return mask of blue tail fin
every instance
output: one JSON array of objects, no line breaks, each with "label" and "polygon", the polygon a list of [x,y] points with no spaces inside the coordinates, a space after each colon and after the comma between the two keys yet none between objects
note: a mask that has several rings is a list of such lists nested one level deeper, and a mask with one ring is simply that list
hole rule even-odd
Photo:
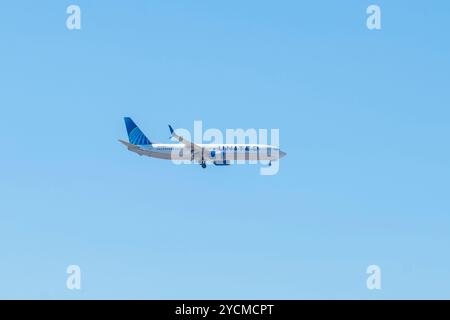
[{"label": "blue tail fin", "polygon": [[124,118],[126,128],[127,130],[129,141],[131,144],[138,145],[149,145],[153,144],[151,142],[136,125],[131,118],[127,117]]}]

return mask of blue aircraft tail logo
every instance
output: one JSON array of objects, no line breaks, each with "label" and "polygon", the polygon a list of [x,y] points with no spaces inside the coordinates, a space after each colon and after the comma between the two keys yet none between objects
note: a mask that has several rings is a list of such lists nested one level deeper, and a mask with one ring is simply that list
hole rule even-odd
[{"label": "blue aircraft tail logo", "polygon": [[131,118],[127,117],[124,118],[126,128],[128,133],[129,143],[136,145],[149,145],[153,144],[151,142],[143,133],[137,126]]}]

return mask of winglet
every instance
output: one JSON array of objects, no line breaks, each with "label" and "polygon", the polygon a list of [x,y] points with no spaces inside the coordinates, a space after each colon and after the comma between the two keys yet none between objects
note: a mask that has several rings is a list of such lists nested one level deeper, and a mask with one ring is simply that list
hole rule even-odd
[{"label": "winglet", "polygon": [[171,125],[168,125],[168,126],[170,130],[171,135],[175,134],[174,133],[174,131]]}]

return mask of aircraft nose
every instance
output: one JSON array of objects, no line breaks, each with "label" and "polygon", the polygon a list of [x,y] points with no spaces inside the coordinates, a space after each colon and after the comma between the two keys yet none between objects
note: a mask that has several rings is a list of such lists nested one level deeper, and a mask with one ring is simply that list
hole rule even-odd
[{"label": "aircraft nose", "polygon": [[282,158],[286,156],[287,154],[287,153],[280,150],[279,155],[280,153],[280,158]]}]

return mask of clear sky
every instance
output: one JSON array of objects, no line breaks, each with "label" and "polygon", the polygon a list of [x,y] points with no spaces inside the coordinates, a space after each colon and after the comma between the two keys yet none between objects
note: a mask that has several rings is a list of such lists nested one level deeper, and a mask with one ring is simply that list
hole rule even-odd
[{"label": "clear sky", "polygon": [[[450,132],[450,3],[446,1],[375,0],[319,1],[185,1],[149,0],[115,1],[17,1],[0,1],[0,218],[0,298],[88,299],[95,298],[203,299],[230,298],[300,299],[305,298],[450,298],[450,202],[449,198],[450,154],[448,143]],[[205,128],[280,128],[280,146],[287,153],[276,176],[260,176],[258,166],[210,167],[204,170],[198,165],[175,166],[170,162],[138,156],[128,151],[116,140],[127,138],[122,117],[131,116],[152,141],[169,142],[167,124],[192,130],[194,120],[202,120]],[[366,27],[366,7],[377,3],[382,9],[382,30],[370,32]],[[66,7],[72,3],[82,7],[82,30],[66,30]],[[372,292],[366,288],[366,268],[375,263],[382,271],[382,290]],[[80,291],[66,289],[66,267],[80,265],[82,286]]]}]

